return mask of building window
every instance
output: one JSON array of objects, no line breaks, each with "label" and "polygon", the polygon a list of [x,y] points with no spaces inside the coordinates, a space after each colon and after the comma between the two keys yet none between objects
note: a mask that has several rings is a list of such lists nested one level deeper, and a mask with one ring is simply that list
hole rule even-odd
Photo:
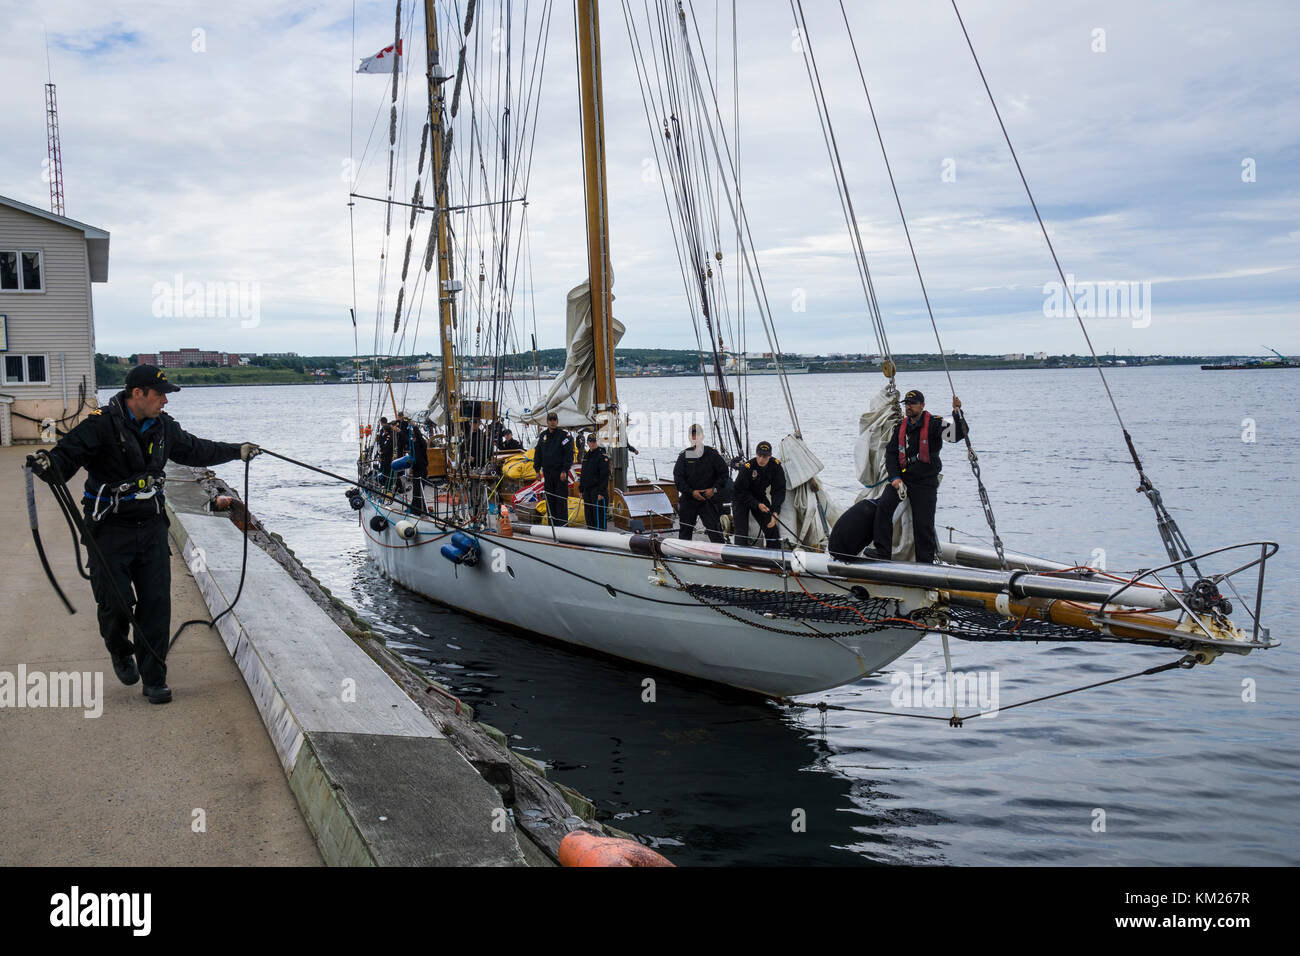
[{"label": "building window", "polygon": [[0,292],[8,291],[17,292],[39,292],[44,291],[42,252],[38,250],[0,250]]},{"label": "building window", "polygon": [[3,365],[3,384],[8,385],[44,385],[49,384],[48,373],[48,363],[46,355],[17,355],[5,354]]}]

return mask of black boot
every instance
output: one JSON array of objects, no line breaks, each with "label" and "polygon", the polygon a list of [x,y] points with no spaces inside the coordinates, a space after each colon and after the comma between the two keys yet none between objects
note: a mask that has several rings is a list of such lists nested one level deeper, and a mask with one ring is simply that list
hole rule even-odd
[{"label": "black boot", "polygon": [[166,684],[155,686],[144,686],[142,693],[148,699],[151,704],[164,704],[169,703],[172,699],[172,693],[170,689]]},{"label": "black boot", "polygon": [[121,683],[128,686],[132,685],[139,681],[140,675],[134,657],[129,654],[120,655],[112,654],[111,658],[114,670]]}]

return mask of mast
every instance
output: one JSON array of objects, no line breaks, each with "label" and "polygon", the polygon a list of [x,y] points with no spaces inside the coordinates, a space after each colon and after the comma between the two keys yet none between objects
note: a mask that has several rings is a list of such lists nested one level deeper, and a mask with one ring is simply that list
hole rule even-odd
[{"label": "mast", "polygon": [[434,209],[436,233],[439,304],[439,331],[442,379],[442,396],[446,417],[446,439],[449,452],[453,441],[453,433],[459,409],[452,406],[458,391],[453,343],[454,327],[454,293],[450,287],[450,240],[447,219],[450,204],[447,195],[446,157],[445,152],[443,78],[439,76],[439,54],[435,0],[425,0],[428,102],[429,106]]},{"label": "mast", "polygon": [[598,0],[576,0],[579,86],[583,132],[584,184],[586,201],[589,277],[595,368],[595,409],[598,419],[602,411],[610,417],[609,446],[613,487],[626,489],[627,452],[618,423],[619,416],[614,369],[614,347],[611,312],[612,301],[608,225],[608,210]]}]

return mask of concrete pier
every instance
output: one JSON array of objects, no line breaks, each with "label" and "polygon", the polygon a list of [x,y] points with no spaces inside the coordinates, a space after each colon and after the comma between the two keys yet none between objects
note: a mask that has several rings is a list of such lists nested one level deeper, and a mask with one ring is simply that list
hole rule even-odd
[{"label": "concrete pier", "polygon": [[[601,834],[590,801],[545,779],[541,769],[512,753],[454,697],[430,685],[389,651],[354,614],[329,597],[275,537],[253,522],[242,589],[245,537],[230,513],[212,514],[209,501],[230,491],[208,473],[179,467],[169,471],[167,502],[172,550],[172,627],[189,618],[210,619],[240,599],[217,625],[187,627],[167,661],[174,702],[156,707],[117,681],[99,633],[89,584],[76,573],[71,537],[48,487],[36,486],[43,541],[54,572],[79,613],[68,616],[45,578],[29,534],[21,464],[33,446],[0,449],[0,519],[11,543],[0,555],[4,615],[0,645],[0,864],[193,865],[252,864],[554,866],[560,839],[577,828]],[[69,679],[74,671],[91,694],[73,706],[54,706],[46,693],[33,696],[29,684]]]},{"label": "concrete pier", "polygon": [[[0,556],[0,676],[79,672],[100,675],[102,715],[88,718],[86,707],[0,707],[0,865],[320,865],[322,859],[236,664],[212,628],[194,625],[184,631],[167,663],[175,700],[166,706],[149,705],[139,687],[119,684],[99,633],[90,586],[76,572],[70,535],[49,490],[38,482],[37,497],[43,544],[56,576],[78,613],[69,616],[45,579],[29,533],[21,465],[34,446],[0,447],[0,524],[6,540]],[[184,620],[209,616],[202,595],[178,553],[172,559],[172,628]]]}]

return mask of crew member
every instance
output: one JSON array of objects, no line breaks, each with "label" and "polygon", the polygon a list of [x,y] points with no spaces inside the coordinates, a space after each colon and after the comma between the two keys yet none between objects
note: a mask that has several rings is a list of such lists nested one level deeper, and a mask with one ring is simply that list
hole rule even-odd
[{"label": "crew member", "polygon": [[714,448],[703,444],[703,431],[697,423],[689,429],[692,445],[680,453],[674,468],[674,481],[679,494],[679,539],[692,540],[696,519],[703,522],[709,541],[724,543],[720,522],[721,509],[717,497],[726,486],[728,478],[728,469],[721,455]]},{"label": "crew member", "polygon": [[[49,451],[34,455],[33,468],[46,482],[68,482],[81,467],[87,471],[83,500],[87,529],[97,547],[90,550],[91,585],[98,608],[98,625],[121,683],[131,685],[143,678],[143,694],[152,704],[165,704],[172,699],[165,662],[170,630],[170,560],[163,486],[165,464],[170,460],[185,465],[207,467],[240,458],[247,461],[261,452],[257,445],[208,441],[188,434],[164,411],[168,394],[180,390],[154,365],[139,365],[126,375],[125,388],[110,399],[106,407],[94,410]],[[128,639],[133,611],[136,622],[133,645]]]},{"label": "crew member", "polygon": [[831,530],[828,545],[828,551],[835,560],[853,560],[859,557],[864,550],[873,543],[875,519],[877,504],[875,499],[865,499],[857,502],[845,511]]},{"label": "crew member", "polygon": [[470,422],[470,431],[466,439],[468,460],[472,470],[481,470],[485,465],[489,455],[490,441],[488,434],[483,431],[479,420],[475,419]]},{"label": "crew member", "polygon": [[766,548],[781,547],[777,517],[785,497],[786,488],[784,472],[779,460],[773,457],[771,443],[762,440],[756,447],[756,455],[740,466],[735,481],[734,533],[736,545],[750,545],[757,542],[749,538],[749,523],[751,516],[761,528]]},{"label": "crew member", "polygon": [[571,437],[567,431],[558,427],[558,415],[551,411],[546,417],[547,427],[539,436],[534,452],[534,467],[542,473],[544,494],[551,526],[568,526],[568,495],[569,473],[574,460],[574,449]]},{"label": "crew member", "polygon": [[501,438],[497,448],[501,451],[523,451],[523,444],[518,440],[514,438],[511,430],[507,428],[503,430]]},{"label": "crew member", "polygon": [[379,429],[376,439],[376,446],[378,450],[380,478],[386,487],[391,475],[391,466],[393,458],[394,446],[393,433],[387,418],[382,416],[379,421]]},{"label": "crew member", "polygon": [[893,516],[903,490],[910,501],[916,547],[916,560],[920,563],[933,563],[939,547],[934,524],[941,467],[940,452],[944,437],[953,442],[963,440],[969,432],[958,397],[953,397],[953,427],[949,430],[942,418],[925,411],[923,393],[912,389],[904,397],[905,418],[897,431],[895,445],[886,456],[889,484],[878,500],[874,522],[874,556],[887,559],[892,557]]},{"label": "crew member", "polygon": [[427,441],[420,425],[408,419],[404,423],[408,434],[408,445],[410,449],[411,467],[411,505],[416,514],[422,514],[427,512],[424,496],[424,486],[428,471]]},{"label": "crew member", "polygon": [[584,502],[585,522],[588,528],[605,530],[607,509],[606,500],[611,474],[609,461],[604,449],[600,448],[596,434],[592,433],[587,435],[587,450],[583,461],[579,484],[581,494]]}]

